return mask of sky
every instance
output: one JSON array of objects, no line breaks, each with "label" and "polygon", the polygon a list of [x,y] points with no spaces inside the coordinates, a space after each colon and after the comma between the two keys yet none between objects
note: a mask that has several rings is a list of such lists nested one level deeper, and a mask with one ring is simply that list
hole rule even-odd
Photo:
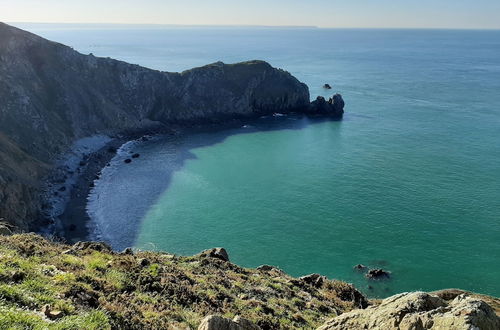
[{"label": "sky", "polygon": [[254,25],[277,26],[306,26],[352,28],[437,28],[500,29],[500,0],[249,0],[245,1],[235,0],[0,0],[0,21],[7,22],[85,23],[163,24],[188,25]]}]

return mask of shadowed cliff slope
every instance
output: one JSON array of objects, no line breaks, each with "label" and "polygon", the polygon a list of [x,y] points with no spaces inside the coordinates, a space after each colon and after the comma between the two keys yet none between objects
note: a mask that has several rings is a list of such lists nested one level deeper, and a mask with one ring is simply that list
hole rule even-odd
[{"label": "shadowed cliff slope", "polygon": [[110,134],[131,130],[143,129],[155,125],[214,122],[243,117],[249,117],[276,112],[308,111],[310,98],[308,88],[287,72],[277,69],[262,61],[253,61],[228,65],[220,62],[179,73],[161,72],[107,58],[98,58],[91,55],[83,55],[64,45],[47,40],[22,30],[0,23],[0,153],[2,157],[0,165],[0,217],[24,229],[29,228],[29,224],[20,220],[35,218],[40,207],[37,197],[37,187],[39,180],[46,172],[55,156],[66,150],[77,139],[99,133]]}]

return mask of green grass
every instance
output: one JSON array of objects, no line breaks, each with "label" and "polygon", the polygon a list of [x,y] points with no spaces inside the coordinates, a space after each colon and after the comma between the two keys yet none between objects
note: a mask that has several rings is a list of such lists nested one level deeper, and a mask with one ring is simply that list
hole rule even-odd
[{"label": "green grass", "polygon": [[[231,317],[239,315],[264,327],[279,328],[314,328],[335,315],[337,311],[346,311],[357,307],[357,302],[339,299],[342,294],[356,291],[351,285],[337,281],[329,281],[321,288],[314,288],[281,272],[267,272],[242,268],[228,262],[201,256],[183,257],[151,252],[138,252],[133,255],[123,255],[100,249],[88,248],[72,251],[70,246],[51,242],[37,235],[0,236],[0,329],[60,329],[167,328],[177,327],[195,329],[206,315],[215,314]],[[43,312],[47,308],[60,314],[60,318],[51,321]]]}]

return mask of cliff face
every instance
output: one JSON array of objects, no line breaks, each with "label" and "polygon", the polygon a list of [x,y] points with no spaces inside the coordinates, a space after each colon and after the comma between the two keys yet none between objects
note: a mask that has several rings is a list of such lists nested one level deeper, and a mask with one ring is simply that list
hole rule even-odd
[{"label": "cliff face", "polygon": [[276,112],[309,111],[309,92],[307,87],[287,72],[274,68],[262,61],[253,61],[229,65],[217,63],[179,73],[161,72],[107,58],[98,58],[91,55],[83,55],[66,46],[47,40],[22,30],[0,23],[0,153],[2,157],[0,165],[0,217],[27,230],[29,225],[18,219],[35,217],[40,206],[36,196],[39,179],[47,172],[54,157],[64,151],[77,139],[99,133],[114,133],[131,129],[141,129],[153,124],[166,125],[172,123],[195,122],[213,122],[238,117],[249,117]]}]

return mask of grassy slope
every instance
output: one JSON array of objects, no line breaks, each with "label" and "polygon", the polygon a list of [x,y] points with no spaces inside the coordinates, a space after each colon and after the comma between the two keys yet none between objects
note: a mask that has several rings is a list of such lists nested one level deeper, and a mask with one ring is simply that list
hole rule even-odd
[{"label": "grassy slope", "polygon": [[[132,255],[112,253],[101,246],[78,248],[52,242],[36,235],[25,234],[12,236],[0,236],[0,328],[69,329],[148,328],[170,328],[176,325],[195,329],[203,317],[210,314],[217,314],[229,317],[239,315],[255,322],[263,328],[313,328],[339,313],[358,307],[363,297],[349,284],[338,281],[328,281],[320,288],[316,288],[277,270],[265,271],[243,268],[221,260],[203,256],[185,257],[149,252],[139,252]],[[49,318],[42,312],[47,305],[53,315]],[[58,315],[59,319],[49,319]]]}]

